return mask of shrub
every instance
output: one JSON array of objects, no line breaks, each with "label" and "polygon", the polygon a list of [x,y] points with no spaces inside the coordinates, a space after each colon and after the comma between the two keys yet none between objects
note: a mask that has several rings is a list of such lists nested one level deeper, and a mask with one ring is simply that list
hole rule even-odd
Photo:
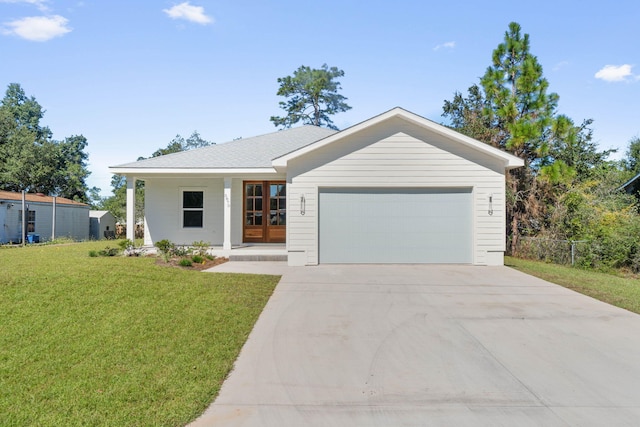
[{"label": "shrub", "polygon": [[185,267],[190,267],[192,266],[192,262],[190,259],[184,258],[179,261],[179,265]]},{"label": "shrub", "polygon": [[205,242],[201,240],[202,241],[194,241],[191,246],[192,246],[193,254],[202,256],[206,255],[208,250],[210,246],[210,242]]},{"label": "shrub", "polygon": [[119,251],[117,248],[112,248],[108,246],[104,249],[99,251],[98,254],[101,256],[108,257],[112,257],[118,255]]},{"label": "shrub", "polygon": [[90,250],[89,253],[89,257],[98,257],[99,255],[98,251],[94,250]]},{"label": "shrub", "polygon": [[193,255],[191,259],[194,263],[200,264],[204,263],[204,257],[203,257],[200,255]]},{"label": "shrub", "polygon": [[155,243],[155,246],[163,257],[166,263],[168,262],[172,255],[175,250],[175,244],[167,239],[163,239]]}]

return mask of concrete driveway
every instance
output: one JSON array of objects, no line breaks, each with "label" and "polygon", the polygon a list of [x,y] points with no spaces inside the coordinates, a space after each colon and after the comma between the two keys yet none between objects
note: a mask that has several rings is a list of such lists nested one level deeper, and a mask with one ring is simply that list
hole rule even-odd
[{"label": "concrete driveway", "polygon": [[267,305],[215,403],[192,426],[604,426],[637,426],[640,422],[640,316],[603,303],[505,267],[361,265],[335,266],[288,268]]}]

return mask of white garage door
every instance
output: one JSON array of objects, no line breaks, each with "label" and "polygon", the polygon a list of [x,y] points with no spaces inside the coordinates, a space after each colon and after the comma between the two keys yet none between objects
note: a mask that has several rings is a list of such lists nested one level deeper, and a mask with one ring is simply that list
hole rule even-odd
[{"label": "white garage door", "polygon": [[472,200],[471,189],[380,189],[346,188],[342,189],[321,189],[319,196],[319,263],[472,263]]}]

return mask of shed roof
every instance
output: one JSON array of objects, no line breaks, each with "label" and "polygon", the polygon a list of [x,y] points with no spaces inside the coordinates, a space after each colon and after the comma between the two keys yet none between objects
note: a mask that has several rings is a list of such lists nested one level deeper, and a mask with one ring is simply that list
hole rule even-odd
[{"label": "shed roof", "polygon": [[[33,202],[46,203],[53,204],[53,197],[45,195],[41,193],[25,193],[25,200],[28,202]],[[22,201],[22,193],[16,192],[4,191],[0,190],[0,200]],[[56,197],[56,204],[73,205],[77,206],[88,207],[87,204],[61,197]]]},{"label": "shed roof", "polygon": [[92,218],[101,218],[106,215],[109,214],[113,216],[109,211],[105,210],[90,210],[89,213],[89,217]]},{"label": "shed roof", "polygon": [[263,135],[247,138],[187,151],[170,154],[111,167],[113,169],[128,168],[143,169],[204,169],[271,168],[273,159],[284,155],[331,135],[337,131],[316,126],[306,125],[300,127],[287,129]]}]

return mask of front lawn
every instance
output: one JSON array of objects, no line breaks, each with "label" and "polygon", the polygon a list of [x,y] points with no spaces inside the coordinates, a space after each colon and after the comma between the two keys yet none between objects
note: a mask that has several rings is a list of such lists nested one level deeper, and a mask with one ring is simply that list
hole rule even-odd
[{"label": "front lawn", "polygon": [[5,426],[73,426],[77,425],[116,426],[181,426],[196,418],[215,397],[253,326],[279,279],[275,276],[213,274],[156,265],[154,258],[88,257],[88,251],[103,249],[108,242],[104,242],[0,249],[0,425]]},{"label": "front lawn", "polygon": [[526,260],[510,257],[505,257],[505,265],[542,279],[565,287],[608,303],[631,311],[640,314],[640,279],[624,277],[566,266],[535,261]]}]

